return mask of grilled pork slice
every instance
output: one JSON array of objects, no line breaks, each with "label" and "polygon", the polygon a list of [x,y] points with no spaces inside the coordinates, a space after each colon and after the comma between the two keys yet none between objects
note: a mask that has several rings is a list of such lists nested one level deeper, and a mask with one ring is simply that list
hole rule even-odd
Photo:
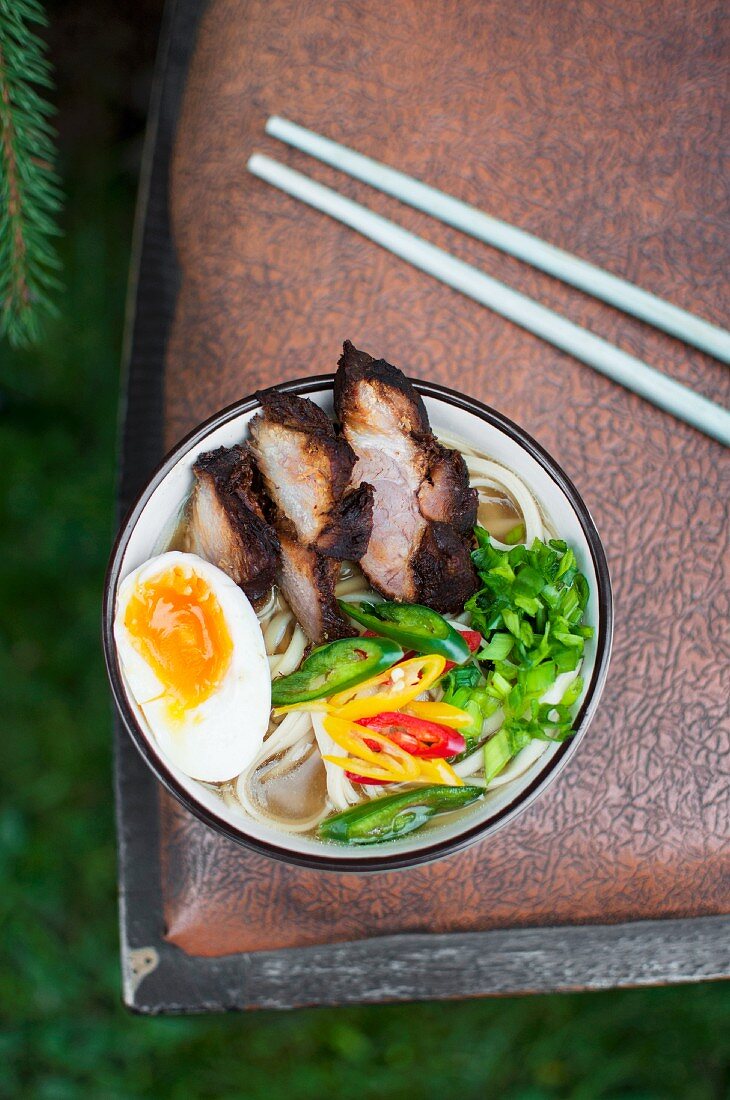
[{"label": "grilled pork slice", "polygon": [[476,590],[477,582],[469,551],[469,533],[477,518],[477,493],[471,489],[462,455],[439,444],[431,431],[427,413],[421,397],[400,370],[357,349],[347,341],[335,377],[335,409],[345,437],[359,458],[352,480],[369,482],[374,490],[372,535],[360,565],[373,586],[390,599],[420,602],[440,611],[461,611],[467,598]]},{"label": "grilled pork slice", "polygon": [[228,448],[220,448],[199,456],[193,468],[195,480],[184,539],[184,549],[196,554],[220,568],[240,586],[252,601],[264,596],[274,584],[278,554],[278,539],[264,517],[259,498],[260,481],[250,449],[243,444]]},{"label": "grilled pork slice", "polygon": [[341,567],[340,562],[301,544],[295,536],[286,534],[282,531],[279,536],[281,549],[278,579],[282,590],[295,616],[311,641],[317,644],[354,635],[356,632],[340,610],[335,595],[335,588]]},{"label": "grilled pork slice", "polygon": [[263,412],[249,423],[254,456],[273,509],[270,517],[281,542],[280,586],[309,638],[316,643],[356,633],[340,611],[333,595],[341,560],[359,560],[368,544],[372,522],[372,487],[359,481],[355,488],[349,488],[356,457],[350,446],[337,435],[331,421],[320,408],[307,399],[273,390],[257,393]]}]

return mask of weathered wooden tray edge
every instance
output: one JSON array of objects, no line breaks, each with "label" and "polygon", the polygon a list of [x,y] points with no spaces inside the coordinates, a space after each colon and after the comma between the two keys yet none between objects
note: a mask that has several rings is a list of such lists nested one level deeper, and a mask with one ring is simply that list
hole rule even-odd
[{"label": "weathered wooden tray edge", "polygon": [[[215,1012],[230,1010],[455,998],[702,981],[730,976],[730,918],[721,917],[639,922],[608,926],[552,927],[463,934],[390,936],[361,942],[215,958],[190,957],[164,941],[159,851],[159,827],[156,782],[119,724],[115,722],[115,785],[118,838],[120,925],[123,1001],[133,1011],[145,1014]],[[169,0],[163,24],[142,174],[130,282],[121,407],[119,510],[122,514],[161,455],[165,346],[179,282],[168,214],[169,163],[182,90],[204,3],[200,0]]]}]

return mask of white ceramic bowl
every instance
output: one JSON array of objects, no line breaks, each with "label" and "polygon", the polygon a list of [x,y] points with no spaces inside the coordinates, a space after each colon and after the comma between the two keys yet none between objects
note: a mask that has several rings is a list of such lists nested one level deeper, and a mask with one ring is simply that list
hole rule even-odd
[{"label": "white ceramic bowl", "polygon": [[[533,762],[517,777],[487,793],[486,797],[440,823],[438,818],[424,830],[392,842],[350,849],[266,827],[225,804],[217,795],[183,773],[164,757],[124,682],[113,637],[114,610],[119,582],[133,569],[164,548],[192,486],[192,466],[199,453],[239,442],[247,435],[247,423],[260,407],[254,396],[221,411],[193,431],[162,462],[127,515],[114,546],[107,576],[104,603],[104,647],[110,683],[121,718],[143,757],[163,784],[194,814],[218,831],[257,851],[293,863],[331,870],[380,870],[412,865],[445,855],[491,833],[521,813],[555,779],[586,733],[604,686],[611,647],[613,612],[610,579],[604,551],[590,514],[573,484],[553,459],[521,429],[501,415],[473,399],[433,383],[412,380],[425,402],[434,432],[453,433],[515,471],[530,486],[556,531],[574,547],[580,569],[588,579],[591,594],[585,619],[595,628],[594,638],[587,643],[581,673],[585,684],[572,738],[561,744],[538,742],[523,750]],[[332,375],[285,383],[280,389],[307,396],[332,413]]]}]

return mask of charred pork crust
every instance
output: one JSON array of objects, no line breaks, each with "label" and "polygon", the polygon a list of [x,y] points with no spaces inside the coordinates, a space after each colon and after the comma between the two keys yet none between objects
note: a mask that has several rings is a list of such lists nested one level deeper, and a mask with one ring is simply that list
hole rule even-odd
[{"label": "charred pork crust", "polygon": [[442,612],[460,613],[466,602],[476,589],[477,585],[469,551],[462,536],[448,523],[432,522],[426,526],[412,560],[412,565],[419,602]]},{"label": "charred pork crust", "polygon": [[403,373],[383,359],[376,360],[366,352],[356,349],[350,341],[345,341],[334,381],[334,401],[336,416],[344,424],[343,408],[353,414],[356,406],[354,398],[358,388],[358,383],[364,382],[372,386],[376,393],[380,393],[398,413],[401,420],[401,428],[405,431],[432,437],[427,413],[423,400]]},{"label": "charred pork crust", "polygon": [[373,490],[371,485],[363,483],[342,497],[341,501],[331,509],[329,517],[317,539],[317,548],[324,554],[339,561],[360,561],[367,548],[372,528],[373,504]]},{"label": "charred pork crust", "polygon": [[469,487],[468,471],[462,455],[441,445],[432,433],[423,400],[402,372],[383,360],[376,360],[347,341],[344,346],[334,384],[335,410],[345,436],[359,458],[354,476],[374,485],[372,536],[360,564],[374,587],[391,599],[420,602],[441,611],[460,611],[468,597],[476,590],[477,582],[470,556],[470,533],[477,515],[477,493]]},{"label": "charred pork crust", "polygon": [[282,532],[280,536],[281,553],[278,579],[283,592],[295,616],[311,641],[319,644],[350,636],[355,633],[350,623],[341,613],[335,595],[335,588],[340,570],[340,563],[315,550],[304,546],[294,537]]},{"label": "charred pork crust", "polygon": [[296,395],[272,388],[257,391],[256,396],[267,416],[285,428],[320,436],[333,440],[337,440],[337,434],[333,423],[320,407],[310,400]]},{"label": "charred pork crust", "polygon": [[263,410],[249,425],[254,456],[271,503],[270,519],[279,536],[281,546],[279,584],[306,634],[315,644],[357,633],[340,610],[334,594],[342,560],[358,560],[364,553],[371,535],[373,502],[372,489],[367,483],[349,487],[357,457],[347,442],[338,435],[330,419],[319,407],[305,398],[268,389],[257,394]]},{"label": "charred pork crust", "polygon": [[265,518],[260,501],[261,485],[251,452],[244,444],[229,448],[221,448],[200,455],[193,466],[195,482],[191,496],[184,542],[186,550],[196,554],[220,568],[237,583],[251,600],[258,600],[270,590],[275,580],[279,541]]},{"label": "charred pork crust", "polygon": [[458,451],[446,448],[435,440],[432,435],[428,439],[424,438],[423,445],[427,452],[428,472],[418,492],[419,507],[424,518],[436,522],[451,524],[459,533],[466,534],[472,531],[477,519],[478,497],[477,491],[469,487],[469,475],[463,455]]}]

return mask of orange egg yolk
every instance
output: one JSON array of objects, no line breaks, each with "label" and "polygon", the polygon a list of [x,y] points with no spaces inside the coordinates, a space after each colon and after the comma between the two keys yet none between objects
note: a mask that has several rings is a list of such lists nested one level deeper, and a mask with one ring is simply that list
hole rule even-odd
[{"label": "orange egg yolk", "polygon": [[178,717],[207,700],[220,684],[230,664],[233,646],[229,631],[218,600],[205,580],[179,567],[174,568],[138,586],[128,603],[124,620],[135,647],[159,678],[169,699],[171,715]]}]

